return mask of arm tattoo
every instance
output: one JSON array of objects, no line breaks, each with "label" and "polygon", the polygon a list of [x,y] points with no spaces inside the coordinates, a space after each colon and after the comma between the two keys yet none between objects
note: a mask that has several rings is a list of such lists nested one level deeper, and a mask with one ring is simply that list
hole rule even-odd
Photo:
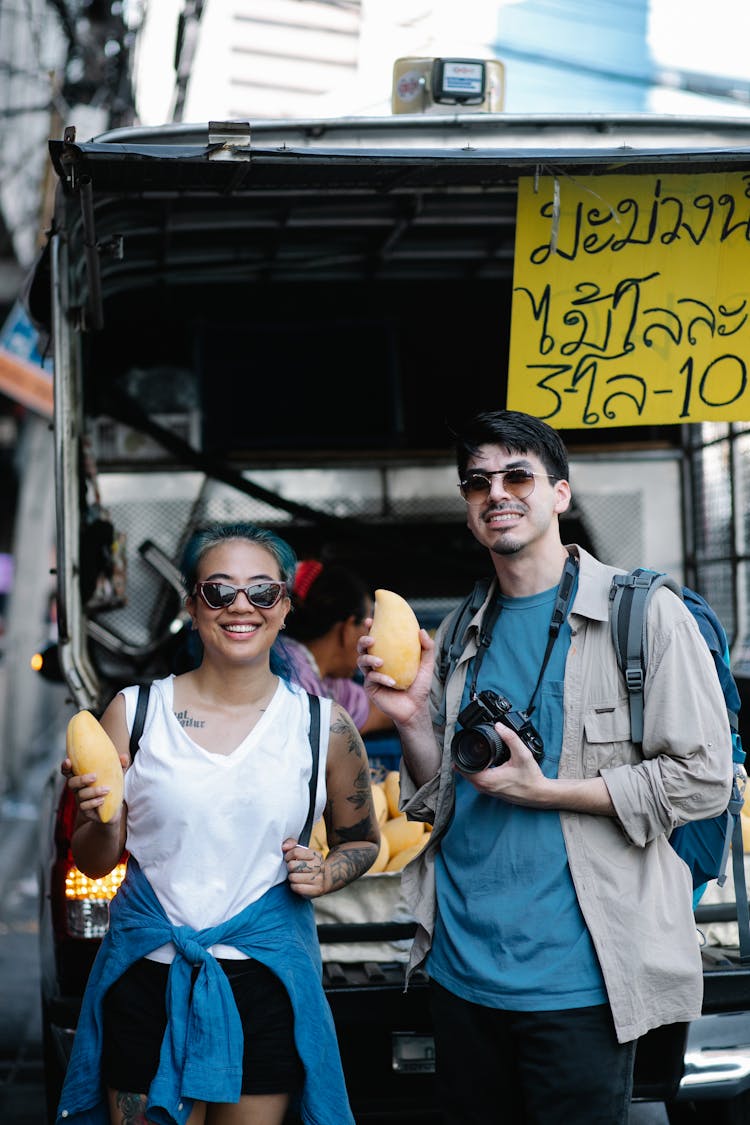
[{"label": "arm tattoo", "polygon": [[357,823],[353,825],[344,827],[340,826],[334,826],[333,833],[337,839],[343,842],[353,842],[366,840],[375,831],[372,817],[368,815]]},{"label": "arm tattoo", "polygon": [[352,804],[355,808],[360,809],[366,806],[371,799],[370,776],[369,767],[363,767],[360,771],[355,781],[353,793],[349,795],[346,799],[348,803]]},{"label": "arm tattoo", "polygon": [[192,727],[195,728],[203,728],[206,724],[204,720],[196,720],[190,716],[187,710],[183,710],[175,713],[175,716],[180,725],[184,728]]},{"label": "arm tattoo", "polygon": [[359,848],[350,848],[345,850],[330,852],[326,860],[326,864],[334,889],[347,884],[366,872],[372,865],[377,857],[377,848],[373,843]]},{"label": "arm tattoo", "polygon": [[122,1091],[118,1091],[115,1098],[116,1104],[122,1115],[122,1125],[147,1125],[147,1120],[145,1116],[146,1098],[141,1095]]},{"label": "arm tattoo", "polygon": [[361,754],[363,746],[358,730],[349,716],[339,712],[331,723],[330,729],[332,733],[341,734],[346,734],[348,743],[348,752]]}]

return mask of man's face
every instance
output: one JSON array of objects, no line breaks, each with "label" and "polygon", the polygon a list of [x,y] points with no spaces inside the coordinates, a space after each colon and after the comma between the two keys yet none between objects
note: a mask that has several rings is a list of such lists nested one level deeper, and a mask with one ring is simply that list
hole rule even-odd
[{"label": "man's face", "polygon": [[[551,535],[559,542],[558,516],[568,508],[570,501],[570,489],[567,481],[552,481],[537,455],[530,453],[522,454],[512,453],[502,446],[485,444],[469,461],[465,476],[476,485],[467,491],[467,526],[479,543],[498,555],[513,555],[523,551],[532,551],[536,543],[546,543]],[[521,470],[506,477],[507,470]],[[484,483],[478,475],[485,475]]]}]

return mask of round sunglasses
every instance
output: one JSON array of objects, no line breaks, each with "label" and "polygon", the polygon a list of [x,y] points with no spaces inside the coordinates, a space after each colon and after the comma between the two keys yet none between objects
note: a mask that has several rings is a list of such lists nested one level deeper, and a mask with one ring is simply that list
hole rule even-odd
[{"label": "round sunglasses", "polygon": [[539,474],[525,468],[518,467],[505,470],[498,470],[483,472],[473,472],[460,482],[458,486],[464,500],[468,503],[480,503],[486,500],[490,494],[492,486],[492,478],[500,475],[503,490],[518,499],[525,499],[534,491],[536,478],[540,477],[552,481],[557,481],[557,477],[547,474]]},{"label": "round sunglasses", "polygon": [[202,581],[195,584],[193,595],[198,594],[209,608],[216,610],[232,606],[239,592],[243,592],[252,606],[261,609],[272,609],[287,592],[286,582],[280,581],[264,581],[245,586],[236,586],[230,583],[217,581]]}]

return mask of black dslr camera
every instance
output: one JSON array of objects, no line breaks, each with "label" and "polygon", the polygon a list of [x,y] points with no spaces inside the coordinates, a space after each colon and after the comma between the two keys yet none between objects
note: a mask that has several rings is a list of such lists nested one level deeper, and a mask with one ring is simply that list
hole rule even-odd
[{"label": "black dslr camera", "polygon": [[525,711],[514,711],[507,699],[490,690],[484,690],[458,714],[458,721],[463,728],[455,732],[451,745],[451,755],[456,766],[465,773],[475,773],[490,767],[500,765],[509,759],[509,751],[493,725],[499,721],[515,731],[539,763],[543,758],[543,741]]}]

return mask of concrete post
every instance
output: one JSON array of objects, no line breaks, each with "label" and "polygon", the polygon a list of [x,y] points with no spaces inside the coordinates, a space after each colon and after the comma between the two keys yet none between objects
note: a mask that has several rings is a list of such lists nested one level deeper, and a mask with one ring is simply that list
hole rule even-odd
[{"label": "concrete post", "polygon": [[54,583],[50,573],[54,563],[55,522],[53,472],[53,442],[49,420],[29,413],[21,429],[19,449],[20,481],[13,542],[14,579],[7,606],[5,642],[0,678],[0,704],[4,704],[0,713],[0,792],[15,792],[20,788],[25,770],[54,719],[54,709],[59,706],[60,694],[30,668],[30,658],[49,637],[48,606]]}]

